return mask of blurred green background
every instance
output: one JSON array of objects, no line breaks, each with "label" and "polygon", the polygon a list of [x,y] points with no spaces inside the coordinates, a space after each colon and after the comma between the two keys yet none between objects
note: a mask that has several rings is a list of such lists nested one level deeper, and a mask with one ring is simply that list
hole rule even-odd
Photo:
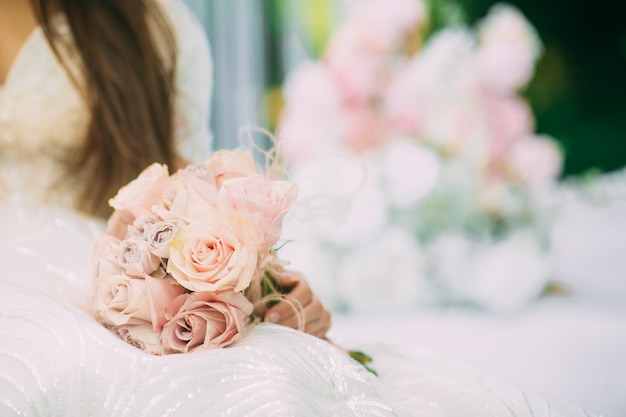
[{"label": "blurred green background", "polygon": [[[539,0],[510,0],[505,2],[518,7],[536,29],[544,45],[544,53],[537,66],[535,77],[524,94],[528,99],[536,116],[537,132],[551,135],[560,142],[565,153],[563,176],[612,171],[626,167],[626,25],[624,21],[626,2],[618,0],[571,1]],[[271,129],[275,126],[281,105],[280,87],[290,69],[302,59],[317,57],[323,50],[333,29],[341,19],[343,0],[263,0],[258,2],[207,0],[185,0],[203,21],[212,44],[216,66],[213,128],[216,133],[216,146],[231,147],[236,145],[231,133],[244,124],[262,125]],[[431,5],[433,26],[462,22],[471,25],[484,16],[496,0],[424,0]]]}]

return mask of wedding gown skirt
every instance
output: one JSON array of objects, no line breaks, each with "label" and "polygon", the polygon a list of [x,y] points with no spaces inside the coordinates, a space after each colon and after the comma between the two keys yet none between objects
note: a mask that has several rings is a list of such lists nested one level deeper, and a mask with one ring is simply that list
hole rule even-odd
[{"label": "wedding gown skirt", "polygon": [[537,417],[542,416],[589,416],[593,415],[573,406],[555,404],[490,379],[469,368],[412,347],[372,342],[376,335],[365,335],[361,341],[336,341],[344,348],[362,350],[374,358],[372,366],[380,375],[374,376],[335,345],[278,325],[261,324],[231,347],[182,355],[151,356],[120,340],[97,322],[84,310],[89,304],[90,276],[87,262],[93,241],[103,226],[62,209],[18,210],[6,206],[0,212],[1,223],[6,239],[0,239],[0,260],[2,267],[0,283],[0,416],[118,417],[157,416],[418,416],[426,417],[485,416]]}]

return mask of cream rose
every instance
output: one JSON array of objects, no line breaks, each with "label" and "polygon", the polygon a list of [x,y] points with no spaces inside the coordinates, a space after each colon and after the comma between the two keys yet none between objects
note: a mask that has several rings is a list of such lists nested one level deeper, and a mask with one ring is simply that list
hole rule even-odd
[{"label": "cream rose", "polygon": [[150,354],[160,354],[160,333],[154,332],[151,323],[140,321],[135,322],[137,323],[130,324],[126,324],[116,327],[115,330],[122,340]]},{"label": "cream rose", "polygon": [[254,307],[247,298],[240,293],[228,292],[218,294],[210,292],[198,292],[190,294],[184,294],[178,297],[166,308],[165,317],[168,321],[165,325],[161,334],[161,350],[162,354],[177,353],[186,353],[194,350],[220,348],[231,344],[240,338],[245,325],[246,317],[252,313]]},{"label": "cream rose", "polygon": [[116,275],[122,273],[123,269],[118,260],[120,244],[120,240],[110,235],[104,235],[96,242],[91,260],[91,266],[94,277],[110,275]]},{"label": "cream rose", "polygon": [[218,194],[218,207],[224,212],[237,214],[250,219],[261,245],[264,249],[272,247],[278,240],[282,232],[282,225],[283,219],[289,209],[293,204],[297,196],[297,188],[294,184],[284,181],[276,181],[262,175],[253,175],[248,177],[234,178],[224,181],[223,185]]},{"label": "cream rose", "polygon": [[116,326],[135,322],[139,320],[150,322],[152,318],[148,298],[148,290],[145,280],[140,278],[133,278],[122,273],[121,274],[98,277],[96,281],[96,303],[99,314],[105,323]]},{"label": "cream rose", "polygon": [[179,284],[192,291],[220,291],[229,290],[240,291],[247,288],[255,271],[258,255],[257,249],[246,240],[240,241],[237,236],[245,235],[245,230],[236,234],[236,229],[251,228],[244,222],[238,222],[234,216],[231,223],[221,218],[212,218],[206,221],[192,224],[185,227],[170,244],[170,256],[167,266],[167,271],[177,280]]}]

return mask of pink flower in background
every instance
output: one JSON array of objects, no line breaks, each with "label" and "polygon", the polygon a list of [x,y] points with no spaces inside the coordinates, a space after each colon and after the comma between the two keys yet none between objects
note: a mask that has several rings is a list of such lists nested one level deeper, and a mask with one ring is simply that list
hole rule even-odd
[{"label": "pink flower in background", "polygon": [[270,248],[277,243],[282,231],[282,220],[297,198],[297,188],[294,184],[284,181],[274,181],[262,175],[254,175],[241,178],[235,178],[225,181],[218,195],[218,205],[223,212],[236,214],[250,219],[258,237],[262,243],[262,247],[266,249]]},{"label": "pink flower in background", "polygon": [[331,75],[340,93],[343,103],[347,108],[351,108],[366,105],[373,100],[380,90],[382,86],[381,72],[384,68],[379,57],[362,53],[359,51],[334,49],[328,52],[326,56],[326,64]]},{"label": "pink flower in background", "polygon": [[192,294],[184,294],[173,300],[165,311],[165,317],[167,321],[162,333],[161,342],[162,353],[186,353],[201,349],[211,349],[224,347],[231,344],[240,338],[248,315],[252,314],[253,306],[247,298],[239,293],[228,292],[219,294],[208,292],[197,292]]},{"label": "pink flower in background", "polygon": [[348,4],[351,13],[348,19],[333,38],[331,48],[335,46],[348,47],[352,49],[360,49],[372,54],[382,56],[393,52],[401,46],[409,32],[416,29],[425,17],[425,7],[420,1],[410,0],[369,0]]},{"label": "pink flower in background", "polygon": [[385,137],[385,130],[380,115],[367,108],[363,108],[349,113],[344,120],[344,135],[345,145],[349,148],[359,152],[378,147],[383,144]]},{"label": "pink flower in background", "polygon": [[[284,93],[286,104],[286,108],[281,117],[281,123],[278,135],[282,150],[288,157],[290,165],[297,165],[324,153],[337,144],[336,138],[340,136],[339,128],[343,113],[341,96],[327,67],[319,63],[307,62],[300,66],[288,76],[285,82]],[[319,123],[319,118],[323,118],[324,123]]]},{"label": "pink flower in background", "polygon": [[[240,241],[235,228],[241,226],[220,218],[210,218],[200,223],[195,223],[182,229],[176,238],[170,245],[170,256],[166,271],[176,279],[179,284],[192,291],[223,291],[230,290],[238,292],[244,290],[250,283],[256,270],[258,255],[255,243]],[[253,227],[251,222],[241,227]]]},{"label": "pink flower in background", "polygon": [[483,104],[485,110],[490,132],[490,151],[493,158],[500,159],[504,158],[518,142],[531,135],[534,129],[534,119],[530,108],[526,101],[514,96],[497,96],[486,93],[482,96]]}]

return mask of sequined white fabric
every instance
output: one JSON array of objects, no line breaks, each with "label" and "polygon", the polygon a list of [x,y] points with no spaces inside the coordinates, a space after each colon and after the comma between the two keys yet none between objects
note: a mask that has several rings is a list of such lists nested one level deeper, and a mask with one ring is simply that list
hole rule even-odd
[{"label": "sequined white fabric", "polygon": [[[559,406],[486,378],[475,371],[413,348],[373,344],[365,341],[350,342],[349,348],[360,348],[375,357],[372,366],[380,373],[376,378],[332,344],[276,325],[259,325],[233,347],[184,355],[158,357],[147,355],[112,335],[88,314],[90,287],[88,259],[93,242],[103,229],[102,223],[71,211],[72,187],[52,188],[65,156],[79,145],[86,125],[86,115],[81,100],[47,46],[40,30],[36,30],[23,48],[5,85],[0,89],[0,159],[4,193],[0,207],[0,307],[0,416],[92,417],[181,416],[420,416],[424,417],[493,416],[531,417],[540,416],[592,416],[570,405]],[[194,144],[208,145],[205,122],[208,109],[209,78],[198,70],[198,62],[209,68],[208,54],[196,53],[207,48],[200,28],[180,2],[165,1],[180,41],[179,135],[189,157],[205,151]]]}]

